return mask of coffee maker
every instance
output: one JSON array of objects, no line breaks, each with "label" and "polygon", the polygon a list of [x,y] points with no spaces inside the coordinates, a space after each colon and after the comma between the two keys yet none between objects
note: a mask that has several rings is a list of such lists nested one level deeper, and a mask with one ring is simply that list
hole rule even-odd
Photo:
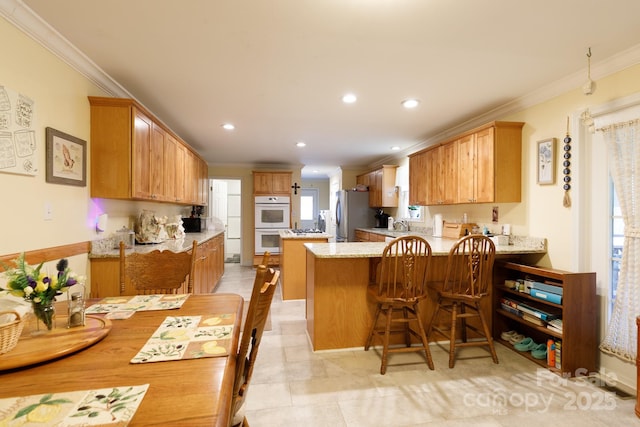
[{"label": "coffee maker", "polygon": [[384,213],[382,209],[377,209],[375,216],[375,228],[385,228],[385,230],[388,226],[389,214]]}]

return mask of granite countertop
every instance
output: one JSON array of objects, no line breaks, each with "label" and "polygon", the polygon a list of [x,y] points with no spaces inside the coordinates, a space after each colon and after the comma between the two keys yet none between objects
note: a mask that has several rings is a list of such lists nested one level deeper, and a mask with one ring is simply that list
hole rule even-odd
[{"label": "granite countertop", "polygon": [[[387,243],[383,242],[345,242],[341,243],[305,243],[305,248],[319,258],[363,258],[380,257]],[[500,255],[509,254],[531,254],[538,253],[542,254],[546,253],[546,239],[515,236],[510,236],[513,244],[505,245],[496,245],[496,254]],[[421,237],[425,238],[431,246],[433,256],[447,256],[452,246],[458,240],[421,235]],[[402,235],[407,235],[411,233],[402,232]]]},{"label": "granite countertop", "polygon": [[[168,250],[174,252],[181,252],[190,250],[194,239],[200,244],[217,236],[224,233],[224,230],[209,230],[199,233],[186,233],[184,238],[180,239],[173,239],[167,240],[161,243],[151,244],[136,244],[132,249],[127,249],[127,252],[146,253],[156,250],[163,251]],[[119,249],[113,247],[113,239],[106,238],[99,240],[93,241],[91,245],[91,251],[89,254],[89,259],[104,258],[119,258]]]},{"label": "granite countertop", "polygon": [[290,230],[279,230],[279,234],[282,239],[303,239],[307,240],[312,239],[327,239],[333,237],[333,236],[325,232],[319,233],[297,233],[289,229]]}]

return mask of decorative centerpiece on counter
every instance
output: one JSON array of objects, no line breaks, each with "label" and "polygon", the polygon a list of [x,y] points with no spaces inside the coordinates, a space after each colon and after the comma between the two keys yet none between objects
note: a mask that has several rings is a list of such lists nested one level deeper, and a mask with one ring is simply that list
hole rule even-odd
[{"label": "decorative centerpiece on counter", "polygon": [[181,215],[176,215],[169,217],[168,221],[166,225],[166,229],[169,239],[181,239],[185,237],[185,230],[183,226]]},{"label": "decorative centerpiece on counter", "polygon": [[169,237],[166,230],[167,216],[157,217],[153,211],[143,210],[136,225],[136,239],[137,243],[145,244],[152,243],[161,243],[168,239]]},{"label": "decorative centerpiece on counter", "polygon": [[11,295],[23,298],[31,303],[36,319],[35,333],[43,333],[54,328],[55,324],[55,297],[62,294],[70,287],[84,281],[84,278],[77,275],[70,270],[67,259],[61,259],[56,265],[56,274],[50,275],[41,271],[44,263],[42,263],[36,267],[31,266],[25,262],[25,256],[23,252],[14,262],[16,267],[14,268],[3,265],[7,279],[6,290]]}]

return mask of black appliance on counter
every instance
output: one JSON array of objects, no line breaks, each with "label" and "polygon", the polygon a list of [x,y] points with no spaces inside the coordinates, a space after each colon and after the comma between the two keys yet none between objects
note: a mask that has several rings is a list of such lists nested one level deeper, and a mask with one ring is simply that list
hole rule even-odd
[{"label": "black appliance on counter", "polygon": [[190,218],[182,218],[183,226],[185,233],[198,233],[202,232],[203,226],[203,219],[199,217],[192,217]]},{"label": "black appliance on counter", "polygon": [[375,224],[375,228],[388,228],[388,222],[390,215],[385,213],[384,213],[382,209],[378,209],[376,212],[375,219],[376,220]]}]

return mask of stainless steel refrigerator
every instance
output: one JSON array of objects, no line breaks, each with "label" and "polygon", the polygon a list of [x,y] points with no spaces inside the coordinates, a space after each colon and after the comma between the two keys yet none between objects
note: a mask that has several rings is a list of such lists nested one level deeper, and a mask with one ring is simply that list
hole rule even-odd
[{"label": "stainless steel refrigerator", "polygon": [[375,223],[374,210],[369,207],[369,192],[360,192],[349,190],[341,190],[336,193],[336,242],[355,241],[355,228],[373,228]]}]

